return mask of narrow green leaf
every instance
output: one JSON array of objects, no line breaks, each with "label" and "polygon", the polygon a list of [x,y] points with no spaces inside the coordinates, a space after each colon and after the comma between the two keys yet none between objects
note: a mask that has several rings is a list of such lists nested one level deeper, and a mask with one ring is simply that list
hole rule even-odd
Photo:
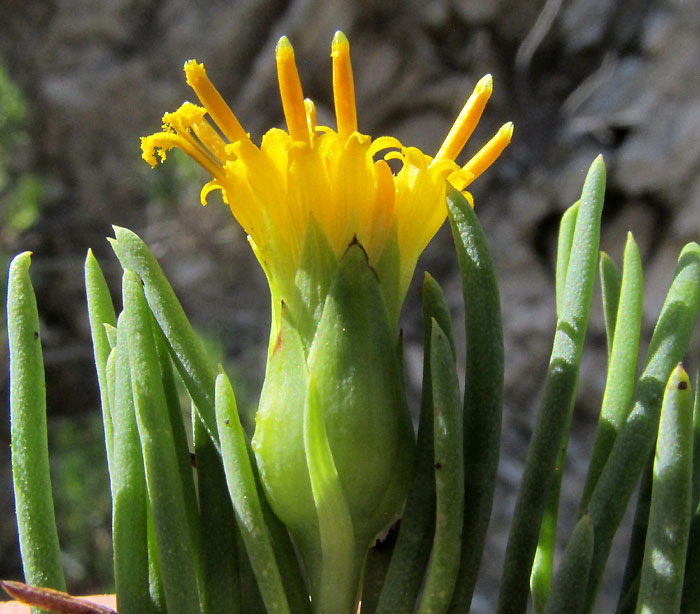
[{"label": "narrow green leaf", "polygon": [[[535,614],[542,614],[550,593],[554,562],[560,494],[569,436],[565,436],[556,459],[553,478],[547,493],[541,526],[530,578],[530,587]],[[571,251],[575,233],[575,226],[581,201],[577,201],[564,212],[559,229],[556,262],[556,306],[557,318],[563,313]],[[572,396],[572,405],[575,401],[576,392]],[[567,433],[570,429],[570,422],[565,429]],[[571,417],[573,411],[573,407],[568,410]]]},{"label": "narrow green leaf", "polygon": [[36,299],[29,275],[31,252],[23,252],[13,259],[9,267],[7,302],[7,318],[10,368],[10,399],[11,449],[15,508],[25,580],[27,584],[64,591],[66,587],[60,557],[60,552],[55,519],[49,468],[47,435],[45,379]]},{"label": "narrow green leaf", "polygon": [[127,269],[123,277],[124,309],[127,316],[129,362],[137,424],[143,454],[147,488],[158,550],[161,577],[168,611],[184,614],[199,614],[200,610],[197,582],[197,571],[176,451],[151,322],[151,315],[139,276]]},{"label": "narrow green leaf", "polygon": [[104,421],[104,412],[103,415],[103,425],[108,462],[108,472],[111,477],[111,460],[113,457],[113,447],[114,437],[113,418],[112,414],[114,409],[116,382],[116,327],[114,327],[114,344],[107,359],[105,370],[105,380],[107,395],[107,405],[102,407],[102,412],[106,409],[109,413],[109,417],[108,421]]},{"label": "narrow green leaf", "polygon": [[200,419],[195,413],[193,417],[194,441],[201,520],[199,528],[200,550],[200,565],[202,576],[201,594],[204,614],[241,614],[241,593],[238,556],[236,541],[236,522],[235,515],[228,492],[222,461]]},{"label": "narrow green leaf", "polygon": [[128,333],[125,314],[120,314],[117,325],[117,345],[109,358],[114,367],[114,392],[110,404],[114,428],[113,433],[114,447],[110,469],[112,500],[112,536],[117,604],[120,614],[137,614],[154,612],[156,608],[152,601],[149,585],[149,559],[146,547],[147,539],[147,498],[143,459],[135,414],[128,357]]},{"label": "narrow green leaf", "polygon": [[700,302],[700,246],[691,242],[682,250],[674,279],[665,301],[650,344],[645,368],[635,387],[631,405],[632,409],[620,429],[605,466],[592,494],[589,507],[595,535],[595,548],[589,581],[587,611],[592,610],[612,541],[656,439],[663,392],[671,372],[685,354],[696,319]]},{"label": "narrow green leaf", "polygon": [[[192,461],[182,408],[172,367],[171,358],[166,340],[155,319],[151,316],[151,322],[160,370],[160,375],[166,402],[180,478],[190,534],[190,541],[197,561],[199,559],[199,508],[194,480]],[[193,412],[197,413],[194,407]]]},{"label": "narrow green leaf", "polygon": [[693,415],[693,448],[694,452],[693,461],[693,484],[691,510],[696,510],[700,501],[700,361],[698,361],[695,381],[696,385],[694,400]]},{"label": "narrow green leaf", "polygon": [[612,328],[618,332],[612,338],[605,390],[586,481],[579,510],[580,516],[586,511],[594,488],[602,472],[618,433],[629,412],[634,389],[642,319],[643,297],[643,283],[641,258],[632,234],[628,233],[624,254],[623,272],[619,294],[619,307],[615,308],[617,324]]},{"label": "narrow green leaf", "polygon": [[413,614],[430,555],[435,527],[435,482],[433,433],[434,427],[432,385],[430,363],[432,320],[437,321],[441,329],[452,339],[452,324],[446,299],[438,283],[426,272],[423,287],[423,325],[424,351],[422,396],[413,482],[407,500],[397,540],[377,608],[377,614]]},{"label": "narrow green leaf", "polygon": [[551,592],[544,611],[545,614],[578,614],[582,611],[585,601],[585,595],[593,550],[594,535],[589,516],[584,515],[578,522],[567,545],[559,568],[552,583]]},{"label": "narrow green leaf", "polygon": [[[615,263],[605,252],[600,252],[600,259],[599,269],[600,277],[604,320],[608,352],[609,357],[613,348],[613,341],[616,329],[618,306],[620,303],[620,296],[622,279],[619,271]],[[628,242],[631,234],[628,234]]]},{"label": "narrow green leaf", "polygon": [[157,614],[167,614],[167,609],[166,598],[160,563],[160,557],[158,551],[157,538],[150,501],[147,498],[146,503],[147,527],[147,545],[148,567],[148,578],[149,590],[154,609]]},{"label": "narrow green leaf", "polygon": [[689,525],[689,514],[692,486],[692,405],[693,401],[689,378],[680,363],[670,376],[664,394],[654,466],[651,504],[637,605],[637,613],[642,614],[653,613],[663,614],[680,611]]},{"label": "narrow green leaf", "polygon": [[193,330],[174,292],[157,261],[144,242],[134,233],[124,228],[114,227],[116,239],[110,242],[123,268],[134,271],[144,283],[144,290],[150,309],[169,343],[177,369],[202,418],[204,424],[218,448],[218,440],[214,410],[214,392],[215,372],[198,337]]},{"label": "narrow green leaf", "polygon": [[246,438],[241,425],[232,388],[226,375],[222,371],[216,379],[215,391],[216,405],[216,414],[221,441],[222,456],[229,493],[235,510],[240,532],[262,596],[268,611],[282,614],[290,612],[272,545],[265,524],[246,445]]},{"label": "narrow green leaf", "polygon": [[691,510],[692,512],[686,559],[683,592],[680,612],[683,614],[700,614],[700,583],[696,580],[700,575],[700,507],[698,507],[700,496],[700,361],[696,373],[696,383],[693,412],[693,477]]},{"label": "narrow green leaf", "polygon": [[520,614],[527,608],[530,576],[549,488],[553,478],[555,462],[571,419],[570,415],[577,384],[579,364],[589,316],[596,268],[605,183],[605,168],[600,155],[592,164],[584,184],[569,262],[563,306],[559,317],[542,401],[527,456],[521,485],[511,527],[502,577],[498,610],[499,614]]},{"label": "narrow green leaf", "polygon": [[504,352],[499,291],[487,239],[478,218],[468,202],[458,190],[449,189],[447,195],[448,212],[462,277],[466,338],[466,368],[463,423],[465,498],[460,567],[452,607],[456,612],[469,610],[481,561],[492,508],[497,469],[499,459],[504,376]]},{"label": "narrow green leaf", "polygon": [[434,464],[436,491],[436,521],[434,538],[426,581],[419,608],[420,614],[434,614],[446,612],[452,599],[460,563],[461,542],[458,538],[462,529],[464,506],[464,466],[462,408],[454,352],[449,339],[434,319],[432,325],[431,357],[431,371],[434,407]]},{"label": "narrow green leaf", "polygon": [[116,347],[117,335],[117,331],[116,327],[105,323],[103,325],[108,343],[111,351]]},{"label": "narrow green leaf", "polygon": [[566,210],[562,216],[559,227],[557,249],[555,277],[556,301],[556,311],[558,315],[562,312],[566,287],[566,281],[568,270],[576,223],[580,205],[580,201],[577,201]]},{"label": "narrow green leaf", "polygon": [[84,266],[84,271],[89,321],[90,325],[94,356],[100,392],[103,422],[106,446],[108,467],[111,463],[113,431],[109,404],[106,365],[113,343],[109,340],[105,325],[115,328],[117,322],[116,315],[107,283],[99,265],[91,250],[88,250]]}]

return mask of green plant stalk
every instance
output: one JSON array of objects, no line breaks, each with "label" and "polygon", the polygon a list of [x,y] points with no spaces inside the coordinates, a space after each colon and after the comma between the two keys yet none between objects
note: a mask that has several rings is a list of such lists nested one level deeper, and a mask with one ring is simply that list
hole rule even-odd
[{"label": "green plant stalk", "polygon": [[[632,234],[628,233],[624,254],[623,272],[619,294],[619,306],[616,310],[616,325],[610,328],[614,333],[608,366],[606,384],[587,477],[578,514],[583,515],[588,507],[591,496],[606,463],[618,433],[629,412],[634,390],[642,320],[643,298],[643,282],[641,258]],[[601,273],[603,269],[603,259],[601,255]],[[609,286],[612,282],[607,282],[603,285]],[[606,311],[612,309],[606,306]]]},{"label": "green plant stalk", "polygon": [[500,447],[504,376],[504,351],[499,292],[492,259],[485,234],[476,214],[460,192],[450,188],[447,194],[447,203],[450,222],[461,271],[465,312],[466,348],[466,366],[463,425],[465,491],[464,496],[464,517],[461,535],[461,561],[452,607],[452,611],[469,611],[482,557],[493,501]]},{"label": "green plant stalk", "polygon": [[268,611],[283,614],[290,611],[272,546],[265,524],[247,448],[246,438],[241,425],[232,388],[226,375],[222,371],[216,379],[215,395],[216,401],[216,415],[220,434],[223,463],[229,492],[236,514],[239,529],[250,563],[253,568],[259,589]]},{"label": "green plant stalk", "polygon": [[246,551],[245,545],[240,532],[236,525],[236,547],[239,554],[239,580],[241,588],[241,612],[248,614],[268,614],[268,612],[262,598],[255,574]]},{"label": "green plant stalk", "polygon": [[678,612],[681,603],[690,517],[689,513],[692,489],[692,457],[693,453],[692,420],[693,397],[688,376],[680,363],[670,376],[664,394],[654,466],[654,475],[645,550],[636,610],[637,614]]},{"label": "green plant stalk", "polygon": [[114,568],[117,602],[120,614],[138,614],[156,611],[152,600],[149,585],[149,560],[147,548],[147,498],[143,459],[134,409],[128,357],[126,318],[121,314],[117,326],[117,346],[112,352],[111,362],[114,366],[114,394],[110,405],[112,418],[114,446],[110,471],[112,498],[112,535]]},{"label": "green plant stalk", "polygon": [[91,250],[88,250],[84,266],[84,271],[88,313],[96,369],[100,394],[108,467],[111,463],[113,446],[113,430],[110,410],[106,368],[111,346],[105,326],[116,327],[116,315],[107,283],[99,265]]},{"label": "green plant stalk", "polygon": [[[568,435],[564,440],[557,456],[552,483],[548,491],[536,550],[530,578],[530,587],[535,614],[542,613],[549,597],[553,572],[560,494],[568,440]],[[558,234],[555,287],[557,318],[563,313],[566,290],[566,282],[580,200],[566,210],[562,217]],[[576,391],[572,396],[572,406],[575,401]],[[569,415],[573,414],[573,405],[569,410]],[[570,429],[570,423],[566,428],[567,433]]]},{"label": "green plant stalk", "polygon": [[241,614],[241,591],[239,573],[238,554],[236,544],[236,519],[228,492],[221,459],[199,417],[193,411],[193,436],[194,440],[200,512],[199,538],[200,542],[200,565],[202,576],[201,595],[202,593],[203,614],[216,614],[224,612],[228,614]]},{"label": "green plant stalk", "polygon": [[[530,578],[530,587],[533,604],[533,610],[535,614],[542,614],[549,599],[553,572],[560,494],[568,442],[568,435],[564,441],[557,457],[553,477],[548,492],[537,545]],[[573,412],[573,408],[568,411]]]},{"label": "green plant stalk", "polygon": [[584,184],[568,268],[562,314],[559,318],[541,406],[526,459],[525,467],[511,527],[502,577],[498,610],[499,614],[519,614],[527,608],[530,574],[535,554],[548,491],[552,481],[554,465],[567,429],[570,424],[570,412],[576,388],[580,359],[590,310],[600,234],[600,223],[605,185],[605,169],[602,158],[598,157],[592,164]]},{"label": "green plant stalk", "polygon": [[464,462],[462,422],[462,406],[454,353],[451,341],[440,328],[436,320],[432,320],[431,363],[434,410],[434,462],[436,493],[436,520],[434,540],[424,588],[419,609],[419,614],[436,614],[446,612],[452,599],[460,563],[461,540],[457,539],[462,527],[464,507]]},{"label": "green plant stalk", "polygon": [[163,590],[168,611],[184,614],[199,614],[200,610],[197,582],[198,577],[193,546],[190,541],[190,532],[173,434],[161,374],[151,321],[151,315],[139,276],[127,269],[123,276],[124,308],[127,318],[129,362],[137,425],[143,453],[147,489],[158,551]]},{"label": "green plant stalk", "polygon": [[578,522],[567,545],[560,565],[551,586],[551,591],[544,610],[544,614],[579,614],[584,606],[588,575],[592,558],[594,537],[590,516],[584,515]]},{"label": "green plant stalk", "polygon": [[36,299],[29,275],[31,252],[24,252],[13,258],[9,269],[7,303],[7,316],[10,370],[10,407],[12,467],[16,517],[25,579],[27,584],[65,591],[65,581],[61,564],[59,543],[56,526],[49,469],[46,412],[45,379]]},{"label": "green plant stalk", "polygon": [[[614,262],[605,252],[601,252],[599,268],[604,320],[608,353],[609,359],[612,352],[618,312],[618,307],[620,303],[620,298],[622,279],[619,270]],[[628,242],[631,234],[628,234]]]},{"label": "green plant stalk", "polygon": [[249,441],[246,439],[246,446],[265,526],[271,542],[287,599],[291,611],[295,614],[305,614],[311,611],[310,605],[309,594],[302,575],[296,550],[286,527],[274,514],[265,496],[264,489],[260,480],[258,469],[255,463],[255,457]]},{"label": "green plant stalk", "polygon": [[413,614],[430,555],[435,526],[435,487],[433,430],[434,426],[431,370],[430,363],[432,320],[434,319],[449,338],[453,339],[451,319],[446,299],[438,283],[426,272],[423,287],[423,329],[424,349],[422,393],[413,482],[407,500],[397,540],[376,611],[377,614]]},{"label": "green plant stalk", "polygon": [[642,475],[629,544],[628,554],[620,590],[620,594],[616,614],[633,614],[635,610],[640,581],[641,571],[644,554],[652,490],[654,458],[653,452]]},{"label": "green plant stalk", "polygon": [[681,614],[700,614],[700,584],[697,580],[700,575],[700,507],[696,508],[692,517],[689,533],[688,544],[685,566],[684,583],[680,611]]},{"label": "green plant stalk", "polygon": [[700,246],[691,242],[682,250],[675,276],[658,320],[649,349],[645,368],[635,388],[632,401],[632,410],[621,427],[607,461],[593,492],[588,509],[594,526],[595,545],[588,590],[586,612],[592,610],[612,541],[656,439],[663,392],[671,372],[685,354],[697,315],[700,302]]},{"label": "green plant stalk", "polygon": [[321,536],[322,567],[318,601],[313,610],[319,614],[353,614],[357,609],[357,588],[359,581],[355,571],[361,569],[356,560],[356,546],[351,516],[334,461],[323,420],[323,411],[318,401],[315,380],[312,374],[308,385],[304,418],[304,445],[312,491],[318,516],[318,523]]},{"label": "green plant stalk", "polygon": [[112,246],[123,268],[133,270],[143,282],[145,295],[151,310],[166,338],[170,347],[176,367],[217,448],[218,444],[214,407],[214,392],[215,372],[199,339],[193,330],[174,292],[157,261],[144,242],[134,233],[126,229],[114,226],[116,240],[111,240]]}]

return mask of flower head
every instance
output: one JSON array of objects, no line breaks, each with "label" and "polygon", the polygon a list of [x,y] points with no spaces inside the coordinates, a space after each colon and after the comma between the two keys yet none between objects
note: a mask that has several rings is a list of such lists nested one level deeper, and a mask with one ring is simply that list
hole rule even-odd
[{"label": "flower head", "polygon": [[[285,37],[280,40],[275,55],[287,130],[270,129],[257,147],[207,77],[203,65],[191,60],[184,65],[187,79],[203,106],[187,103],[163,117],[163,131],[142,139],[144,158],[152,165],[172,147],[182,148],[213,176],[200,192],[203,204],[211,190],[219,190],[246,233],[270,283],[273,313],[267,368],[251,444],[267,499],[292,536],[303,560],[314,612],[328,612],[330,603],[343,603],[346,611],[355,611],[365,557],[377,534],[400,512],[412,477],[415,441],[403,383],[400,345],[396,333],[399,311],[418,257],[446,218],[446,181],[462,191],[493,162],[510,140],[513,125],[507,123],[463,168],[454,162],[475,127],[492,91],[491,76],[483,77],[434,158],[391,137],[372,138],[359,132],[348,41],[340,31],[333,40],[332,53],[336,129],[317,125],[314,103],[304,99],[291,45]],[[395,174],[388,163],[393,160],[400,168]]]},{"label": "flower head", "polygon": [[[358,131],[353,78],[348,39],[339,31],[332,42],[333,86],[337,129],[317,125],[314,103],[303,96],[292,47],[286,36],[279,41],[276,51],[278,78],[288,131],[274,128],[266,133],[257,147],[207,77],[203,64],[190,60],[184,65],[187,81],[199,98],[202,107],[187,102],[163,118],[163,131],[142,139],[143,158],[152,165],[156,165],[156,152],[164,161],[168,149],[179,146],[214,177],[202,188],[201,199],[204,205],[209,192],[218,189],[245,231],[270,283],[275,308],[274,321],[279,322],[280,298],[298,312],[295,298],[311,224],[338,260],[351,242],[358,242],[364,249],[372,266],[377,270],[392,320],[396,323],[401,304],[419,256],[446,218],[445,180],[462,191],[492,163],[510,141],[513,126],[509,122],[462,168],[454,162],[476,126],[493,88],[490,74],[480,80],[437,154],[432,158],[414,147],[404,147],[396,138],[386,136],[374,139]],[[397,160],[402,168],[394,174],[387,160]]]}]

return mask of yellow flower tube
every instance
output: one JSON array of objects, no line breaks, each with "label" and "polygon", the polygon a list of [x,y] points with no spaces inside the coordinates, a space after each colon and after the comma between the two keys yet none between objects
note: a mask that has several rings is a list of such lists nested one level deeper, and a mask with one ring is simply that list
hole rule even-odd
[{"label": "yellow flower tube", "polygon": [[402,381],[402,364],[397,338],[399,312],[418,258],[446,218],[446,182],[462,191],[498,157],[511,139],[513,124],[505,124],[471,161],[461,167],[455,161],[478,122],[493,89],[490,75],[480,80],[434,158],[387,135],[374,139],[359,132],[348,38],[338,31],[332,43],[333,86],[337,129],[317,125],[314,102],[304,98],[292,47],[286,36],[279,41],[276,52],[279,87],[288,130],[270,129],[256,146],[207,77],[203,64],[191,60],[185,64],[186,78],[202,105],[187,103],[163,118],[163,131],[142,139],[143,158],[153,166],[172,146],[181,148],[211,174],[212,180],[201,189],[202,204],[212,190],[218,190],[245,231],[268,280],[272,299],[272,322],[267,369],[252,443],[262,482],[272,508],[288,528],[302,557],[315,612],[354,612],[365,555],[376,536],[400,513],[411,477],[415,442]]}]

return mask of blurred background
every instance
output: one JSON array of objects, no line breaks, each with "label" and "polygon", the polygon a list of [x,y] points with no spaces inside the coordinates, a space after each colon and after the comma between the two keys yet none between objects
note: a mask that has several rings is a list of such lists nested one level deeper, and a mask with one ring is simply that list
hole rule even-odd
[{"label": "blurred background", "polygon": [[[320,123],[332,123],[330,43],[336,28],[348,34],[352,48],[360,130],[371,135],[390,134],[429,153],[435,152],[478,78],[489,71],[494,76],[494,95],[464,155],[471,156],[506,120],[515,122],[514,141],[499,161],[472,186],[476,208],[491,240],[501,285],[507,371],[501,461],[494,513],[474,613],[491,611],[515,498],[554,331],[553,262],[559,216],[578,196],[589,163],[602,151],[609,171],[602,246],[619,263],[627,229],[635,234],[645,265],[645,336],[648,341],[682,245],[698,236],[700,216],[700,3],[680,0],[352,0],[101,0],[2,0],[0,24],[0,259],[4,271],[15,252],[33,250],[32,275],[38,296],[47,374],[50,441],[57,511],[71,592],[110,590],[111,563],[108,487],[82,279],[85,251],[91,246],[101,263],[118,301],[119,268],[106,240],[113,224],[130,227],[146,240],[160,260],[193,323],[234,375],[244,407],[254,408],[263,374],[268,330],[269,297],[265,279],[228,210],[214,197],[203,211],[197,194],[206,177],[184,156],[174,155],[154,171],[140,159],[139,136],[158,131],[161,115],[194,96],[185,84],[182,64],[191,57],[205,62],[211,77],[255,141],[271,126],[284,126],[274,64],[274,45],[284,33],[294,44],[305,94],[317,102]],[[594,307],[584,359],[564,485],[561,533],[566,538],[578,503],[604,382],[605,337],[599,301]],[[422,270],[429,270],[446,289],[460,333],[460,281],[448,229],[443,228],[421,259],[403,312],[408,380],[415,397],[419,388],[422,357],[419,295]],[[0,420],[0,578],[21,578],[12,504],[8,422]],[[0,372],[1,395],[7,399],[7,354],[4,339]],[[621,564],[612,560],[609,578],[613,586]]]}]

